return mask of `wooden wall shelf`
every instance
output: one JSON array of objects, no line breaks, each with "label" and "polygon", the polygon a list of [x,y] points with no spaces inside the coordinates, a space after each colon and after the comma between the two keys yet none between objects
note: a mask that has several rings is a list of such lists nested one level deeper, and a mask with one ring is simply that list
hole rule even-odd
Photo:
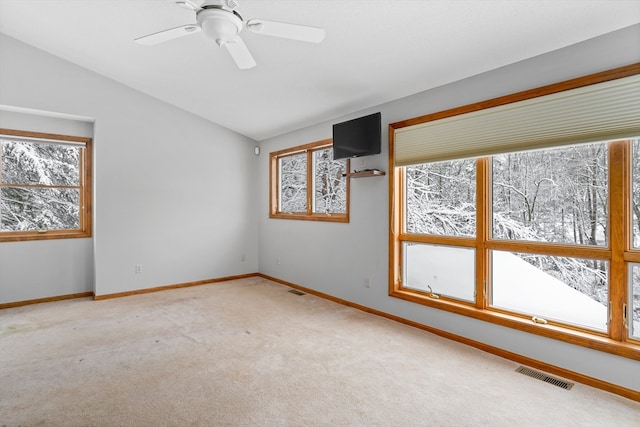
[{"label": "wooden wall shelf", "polygon": [[356,172],[352,172],[344,174],[342,175],[344,176],[348,176],[352,178],[359,178],[377,176],[384,176],[385,172],[380,170],[374,169],[370,170],[365,170]]}]

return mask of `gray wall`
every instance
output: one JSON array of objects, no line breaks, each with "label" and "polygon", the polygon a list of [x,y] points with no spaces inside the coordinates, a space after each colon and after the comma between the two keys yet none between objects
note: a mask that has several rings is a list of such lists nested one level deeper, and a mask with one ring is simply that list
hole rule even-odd
[{"label": "gray wall", "polygon": [[[93,291],[93,239],[65,239],[61,240],[0,243],[0,303],[26,300],[52,296],[65,295]],[[0,106],[0,128],[23,130],[88,137],[93,137],[93,123],[91,119],[48,114],[41,112]]]},{"label": "gray wall", "polygon": [[[438,310],[414,304],[388,296],[388,177],[351,179],[351,220],[349,224],[340,224],[272,219],[268,219],[268,152],[331,137],[331,124],[380,110],[383,118],[383,141],[387,141],[387,124],[394,122],[613,68],[640,61],[640,26],[635,26],[531,59],[395,101],[264,141],[259,171],[260,204],[260,272],[350,301],[561,367],[635,390],[640,390],[640,362],[622,358]],[[355,160],[352,169],[373,168],[388,170],[388,147],[384,142],[382,154]],[[365,278],[371,278],[371,288],[364,287]]]},{"label": "gray wall", "polygon": [[[93,122],[94,154],[94,236],[90,239],[0,243],[0,302],[10,302],[93,290],[100,295],[255,272],[258,266],[255,173],[257,159],[253,153],[254,141],[13,39],[0,34],[0,100],[2,120],[16,124],[14,111],[29,114],[30,109],[60,117],[80,117]],[[142,274],[135,274],[135,264],[142,264]]]}]

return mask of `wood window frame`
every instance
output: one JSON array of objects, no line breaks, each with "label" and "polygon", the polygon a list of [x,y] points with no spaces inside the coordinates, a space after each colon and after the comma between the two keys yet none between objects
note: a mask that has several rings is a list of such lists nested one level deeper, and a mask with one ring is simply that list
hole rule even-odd
[{"label": "wood window frame", "polygon": [[[314,189],[313,182],[313,153],[316,151],[332,148],[333,139],[326,139],[270,153],[270,171],[269,198],[270,202],[269,217],[277,219],[288,219],[349,223],[350,189],[350,178],[348,172],[350,169],[350,160],[346,159],[345,175],[346,193],[346,209],[345,213],[319,213],[313,212],[313,193]],[[307,184],[306,199],[306,212],[283,212],[279,211],[279,190],[280,186],[279,177],[279,159],[287,156],[306,153],[306,180]]]},{"label": "wood window frame", "polygon": [[[0,128],[0,134],[8,136],[12,136],[65,142],[72,142],[84,144],[83,153],[80,157],[80,182],[78,186],[80,194],[79,226],[77,229],[22,231],[0,231],[0,242],[28,241],[61,239],[74,238],[88,238],[92,236],[92,139],[90,138],[65,135]],[[9,186],[15,187],[17,185],[3,184],[0,179],[0,187]]]},{"label": "wood window frame", "polygon": [[[490,156],[477,158],[476,171],[476,217],[477,225],[475,237],[460,237],[410,234],[405,232],[404,221],[405,180],[404,167],[395,165],[394,152],[394,130],[416,124],[453,116],[587,85],[640,73],[639,63],[629,66],[539,88],[395,123],[389,124],[389,216],[390,220],[389,239],[389,295],[404,300],[507,327],[640,361],[640,341],[629,337],[624,325],[624,307],[628,302],[628,267],[630,262],[640,262],[640,250],[631,248],[631,153],[629,141],[609,142],[609,240],[606,247],[582,247],[573,245],[510,241],[491,239],[491,209],[489,197],[491,178]],[[501,250],[549,255],[604,259],[609,262],[609,284],[610,316],[608,330],[603,333],[549,320],[547,324],[534,323],[529,315],[523,315],[489,306],[490,250]],[[474,303],[467,303],[446,297],[434,298],[424,292],[403,287],[402,280],[403,255],[402,246],[404,242],[441,244],[476,248],[476,299]]]}]

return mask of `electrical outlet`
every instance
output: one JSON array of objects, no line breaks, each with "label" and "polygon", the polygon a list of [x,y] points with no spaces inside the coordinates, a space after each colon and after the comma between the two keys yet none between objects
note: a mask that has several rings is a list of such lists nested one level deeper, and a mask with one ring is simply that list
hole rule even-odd
[{"label": "electrical outlet", "polygon": [[247,255],[243,254],[241,256],[241,262],[245,262],[246,260],[246,256]]},{"label": "electrical outlet", "polygon": [[277,265],[281,265],[281,258],[279,257],[278,256],[276,261]]},{"label": "electrical outlet", "polygon": [[371,286],[371,279],[368,277],[367,276],[364,280],[364,285],[366,288],[370,288]]},{"label": "electrical outlet", "polygon": [[141,274],[142,272],[142,266],[141,264],[137,264],[136,266],[135,264],[135,273],[137,274]]}]

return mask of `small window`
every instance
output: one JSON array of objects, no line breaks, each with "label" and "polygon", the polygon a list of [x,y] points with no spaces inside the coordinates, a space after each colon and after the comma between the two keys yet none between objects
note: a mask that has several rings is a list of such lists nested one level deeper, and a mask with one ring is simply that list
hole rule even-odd
[{"label": "small window", "polygon": [[91,237],[90,191],[90,161],[91,139],[85,138],[0,129],[0,241],[10,241],[81,237]]},{"label": "small window", "polygon": [[271,169],[270,176],[271,181],[270,212],[270,217],[275,218],[345,222],[349,222],[349,179],[347,175],[349,168],[349,160],[333,160],[332,140],[324,140],[302,146],[271,153],[270,158]]}]

